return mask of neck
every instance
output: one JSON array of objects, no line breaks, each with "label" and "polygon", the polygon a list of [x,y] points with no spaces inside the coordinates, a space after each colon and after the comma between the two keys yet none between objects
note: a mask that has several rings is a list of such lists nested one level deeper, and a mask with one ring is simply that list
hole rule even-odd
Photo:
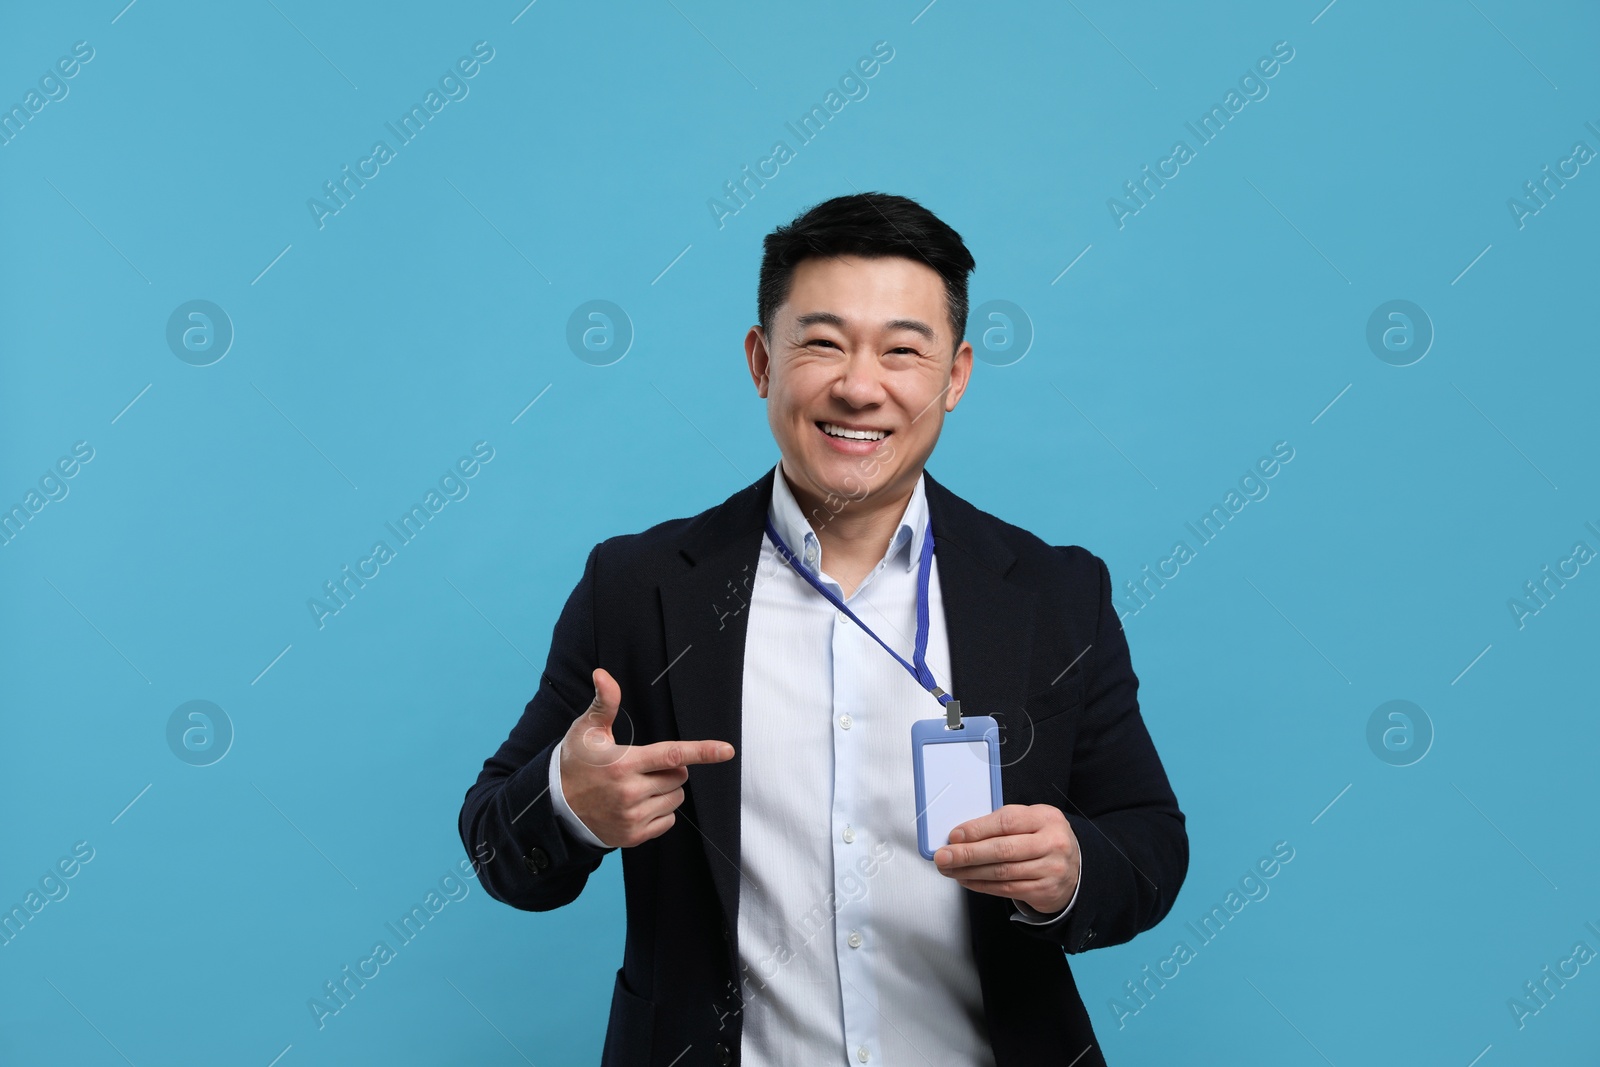
[{"label": "neck", "polygon": [[779,471],[816,534],[821,545],[828,572],[843,584],[849,576],[851,589],[885,554],[913,493],[920,470],[904,486],[888,486],[864,498],[847,500],[836,512],[826,504],[824,497],[807,486],[799,485],[788,475],[780,460]]}]

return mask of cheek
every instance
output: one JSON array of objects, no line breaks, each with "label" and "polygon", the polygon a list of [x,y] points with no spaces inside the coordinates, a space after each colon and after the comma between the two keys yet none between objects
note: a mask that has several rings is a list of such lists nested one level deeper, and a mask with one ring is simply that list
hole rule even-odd
[{"label": "cheek", "polygon": [[829,394],[833,381],[833,372],[828,366],[814,361],[788,367],[783,376],[772,383],[771,398],[780,409],[799,421],[809,424],[815,412],[829,406]]},{"label": "cheek", "polygon": [[908,440],[915,438],[919,440],[936,435],[949,397],[948,383],[942,375],[931,375],[892,385],[890,389],[890,400],[896,409],[901,431],[896,435]]},{"label": "cheek", "polygon": [[948,395],[957,386],[949,366],[935,362],[926,362],[897,376],[893,390],[914,413],[932,406],[943,407]]}]

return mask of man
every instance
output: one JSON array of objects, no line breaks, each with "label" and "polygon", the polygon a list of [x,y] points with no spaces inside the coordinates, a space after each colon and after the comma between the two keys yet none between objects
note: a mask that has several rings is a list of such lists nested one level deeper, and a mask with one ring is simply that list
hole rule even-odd
[{"label": "man", "polygon": [[[923,471],[945,420],[968,387],[974,350],[964,337],[971,256],[956,232],[908,198],[872,193],[829,199],[767,236],[746,360],[782,457],[775,469],[709,511],[596,545],[557,623],[538,692],[464,800],[459,829],[470,853],[494,849],[480,879],[492,896],[525,910],[549,910],[572,902],[608,850],[622,848],[627,943],[613,994],[603,1063],[620,1065],[771,1064],[1104,1064],[1064,954],[1125,942],[1169,912],[1188,867],[1186,824],[1137,708],[1137,685],[1103,561],[1080,547],[1055,547],[966,503]],[[945,717],[934,688],[957,696],[966,715],[992,715],[1003,725],[1003,807],[955,827],[930,862],[918,854],[910,724]],[[916,638],[926,638],[925,672],[907,672]]]}]

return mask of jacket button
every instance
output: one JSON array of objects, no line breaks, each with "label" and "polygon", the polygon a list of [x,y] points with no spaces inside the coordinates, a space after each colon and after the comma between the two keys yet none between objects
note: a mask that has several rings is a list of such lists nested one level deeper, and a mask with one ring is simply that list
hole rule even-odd
[{"label": "jacket button", "polygon": [[732,1052],[726,1044],[718,1042],[714,1050],[717,1063],[723,1067],[730,1067],[734,1062],[734,1057]]},{"label": "jacket button", "polygon": [[549,856],[542,848],[535,847],[525,856],[524,865],[529,872],[537,874],[548,868],[550,864]]}]

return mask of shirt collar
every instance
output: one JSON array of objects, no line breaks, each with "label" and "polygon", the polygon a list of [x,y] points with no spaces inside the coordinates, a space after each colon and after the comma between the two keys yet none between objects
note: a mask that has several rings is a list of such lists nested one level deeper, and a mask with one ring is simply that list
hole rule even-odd
[{"label": "shirt collar", "polygon": [[[822,567],[820,542],[787,483],[780,461],[774,473],[772,499],[768,515],[783,539],[814,574],[820,573]],[[917,566],[928,527],[928,509],[923,475],[919,473],[918,479],[885,555],[885,562],[903,554],[905,569],[910,570]],[[825,513],[817,516],[819,522],[829,517]]]}]

